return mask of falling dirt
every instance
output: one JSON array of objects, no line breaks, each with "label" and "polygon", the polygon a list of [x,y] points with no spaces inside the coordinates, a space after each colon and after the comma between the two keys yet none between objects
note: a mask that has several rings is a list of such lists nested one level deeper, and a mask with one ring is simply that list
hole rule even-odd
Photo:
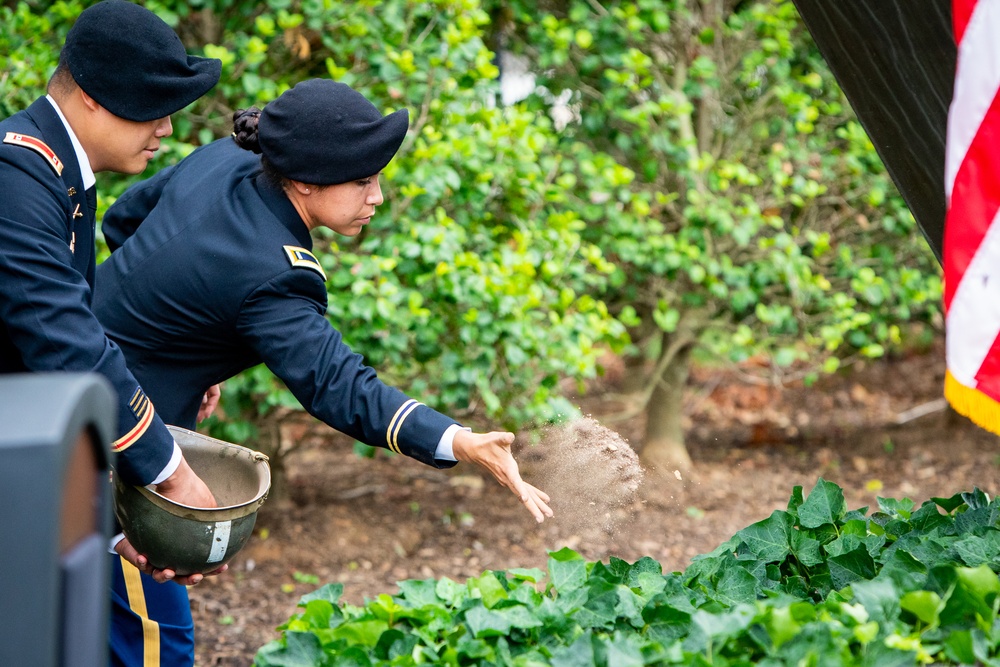
[{"label": "falling dirt", "polygon": [[562,528],[576,533],[588,525],[600,525],[607,534],[612,534],[634,518],[644,471],[634,450],[622,436],[588,416],[541,429],[537,445],[522,460],[525,477],[552,497],[552,507]]}]

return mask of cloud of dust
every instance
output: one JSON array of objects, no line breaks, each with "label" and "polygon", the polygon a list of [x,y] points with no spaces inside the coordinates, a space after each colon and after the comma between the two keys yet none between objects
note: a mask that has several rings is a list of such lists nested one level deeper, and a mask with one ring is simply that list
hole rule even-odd
[{"label": "cloud of dust", "polygon": [[597,527],[611,535],[632,519],[644,473],[635,452],[623,437],[588,416],[543,428],[530,465],[531,477],[529,481],[550,495],[556,523],[563,529],[580,534]]}]

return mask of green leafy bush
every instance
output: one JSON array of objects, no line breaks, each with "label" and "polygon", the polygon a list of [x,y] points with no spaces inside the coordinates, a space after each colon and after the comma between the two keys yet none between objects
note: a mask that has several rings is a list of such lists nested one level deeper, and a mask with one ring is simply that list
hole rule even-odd
[{"label": "green leafy bush", "polygon": [[279,628],[283,636],[260,649],[255,659],[257,667],[301,665],[498,665],[615,666],[646,665],[739,666],[975,664],[1000,664],[1000,504],[978,490],[924,502],[918,509],[911,500],[878,498],[879,509],[869,516],[867,507],[848,512],[841,488],[821,478],[807,498],[796,486],[787,508],[742,530],[712,553],[696,557],[685,571],[665,574],[655,560],[588,562],[568,548],[549,553],[547,573],[532,568],[490,572],[461,584],[446,578],[402,581],[397,595],[381,595],[359,607],[339,602],[343,586],[331,583],[301,598],[301,611]]},{"label": "green leafy bush", "polygon": [[45,13],[34,11],[27,3],[21,2],[13,6],[0,7],[0,67],[3,74],[0,78],[0,118],[4,118],[29,106],[44,90],[49,76],[57,64],[59,49],[72,22],[83,8],[83,3],[73,0],[56,3]]},{"label": "green leafy bush", "polygon": [[[901,322],[932,322],[939,314],[940,280],[938,268],[913,219],[790,0],[744,2],[697,8],[681,0],[594,3],[587,0],[491,2],[487,5],[508,7],[507,45],[538,71],[535,92],[524,104],[553,114],[566,99],[579,120],[568,123],[561,137],[585,142],[615,158],[630,186],[620,216],[597,216],[583,237],[600,246],[615,265],[614,288],[605,297],[616,314],[629,307],[649,328],[672,333],[683,319],[699,316],[699,342],[704,352],[735,361],[768,353],[778,369],[809,360],[816,368],[854,354],[876,358],[899,343]],[[600,192],[584,177],[575,185],[591,193]]]}]

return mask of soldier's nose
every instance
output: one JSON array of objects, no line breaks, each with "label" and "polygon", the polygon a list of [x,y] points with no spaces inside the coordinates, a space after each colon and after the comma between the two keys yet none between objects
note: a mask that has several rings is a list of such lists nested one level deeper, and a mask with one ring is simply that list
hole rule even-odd
[{"label": "soldier's nose", "polygon": [[169,115],[161,120],[157,128],[156,132],[156,136],[161,137],[170,136],[172,133],[172,123]]}]

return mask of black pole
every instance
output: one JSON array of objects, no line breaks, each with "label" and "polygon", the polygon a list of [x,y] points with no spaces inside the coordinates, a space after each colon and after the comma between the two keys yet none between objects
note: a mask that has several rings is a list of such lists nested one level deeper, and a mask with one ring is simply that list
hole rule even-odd
[{"label": "black pole", "polygon": [[952,96],[956,63],[956,48],[953,37],[950,0],[794,0],[794,4],[841,87],[937,258],[941,262],[945,208],[944,185],[944,163],[947,116]]}]

